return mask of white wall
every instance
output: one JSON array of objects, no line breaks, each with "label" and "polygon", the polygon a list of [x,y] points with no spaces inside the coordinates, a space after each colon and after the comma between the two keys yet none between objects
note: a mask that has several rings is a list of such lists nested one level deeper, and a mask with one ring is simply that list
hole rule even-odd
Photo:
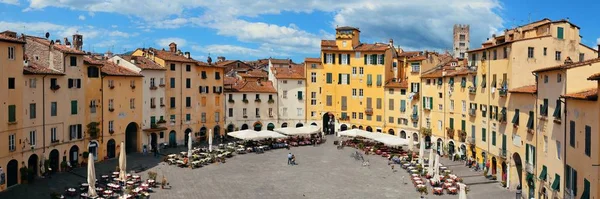
[{"label": "white wall", "polygon": [[[305,87],[307,82],[303,79],[277,79],[277,91],[279,111],[279,119],[280,123],[287,122],[289,127],[294,127],[298,123],[302,123],[303,125],[307,125],[305,119],[306,109],[305,103],[308,98]],[[298,98],[298,91],[302,92],[302,98],[300,101]],[[287,91],[287,96],[284,96],[285,91]],[[287,109],[287,113],[284,112],[284,109]],[[300,114],[298,114],[298,110],[300,110]]]},{"label": "white wall", "polygon": [[[260,93],[250,92],[246,93],[232,92],[225,92],[226,101],[226,110],[224,111],[226,118],[226,123],[224,127],[225,129],[231,124],[233,124],[235,128],[241,129],[243,124],[247,124],[249,128],[247,129],[253,129],[253,124],[257,122],[262,123],[262,130],[267,130],[267,126],[269,123],[273,123],[277,129],[280,127],[277,121],[278,118],[277,113],[277,93]],[[243,99],[243,94],[246,94],[248,102],[249,103],[245,103],[241,100]],[[256,94],[259,94],[261,102],[255,102]],[[230,93],[232,96],[235,103],[229,103],[229,97]],[[274,103],[268,103],[269,95],[273,95],[272,96]],[[233,117],[230,117],[229,112],[229,108],[233,108]],[[245,107],[247,111],[247,117],[244,119],[243,110]],[[269,115],[269,108],[272,108],[273,113],[271,118]],[[256,117],[256,108],[259,108],[259,118]]]}]

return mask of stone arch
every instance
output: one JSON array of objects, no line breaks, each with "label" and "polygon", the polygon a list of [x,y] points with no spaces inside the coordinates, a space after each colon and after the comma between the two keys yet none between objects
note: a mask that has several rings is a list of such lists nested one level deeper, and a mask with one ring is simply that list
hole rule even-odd
[{"label": "stone arch", "polygon": [[358,127],[356,125],[352,125],[351,129],[352,128],[353,129],[357,129]]},{"label": "stone arch", "polygon": [[301,127],[303,127],[303,124],[301,123],[297,123],[296,126],[296,128]]},{"label": "stone arch", "polygon": [[253,125],[253,129],[256,131],[261,131],[262,129],[262,123],[257,121],[257,123],[256,121]]},{"label": "stone arch", "polygon": [[287,122],[285,122],[281,124],[281,128],[287,128],[288,126]]},{"label": "stone arch", "polygon": [[110,160],[110,158],[115,158],[116,156],[116,143],[114,139],[110,139],[107,143],[107,156]]},{"label": "stone arch", "polygon": [[371,132],[373,132],[373,128],[371,126],[367,126],[366,129],[366,131]]},{"label": "stone arch", "polygon": [[242,125],[240,130],[246,130],[250,127],[246,124],[244,124]]},{"label": "stone arch", "polygon": [[388,132],[388,134],[393,135],[395,135],[395,133],[393,129],[389,129]]},{"label": "stone arch", "polygon": [[193,133],[192,129],[188,128],[184,131],[184,146],[188,146],[189,137],[192,136],[194,135],[191,133]]},{"label": "stone arch", "polygon": [[407,137],[406,133],[403,129],[401,132],[400,130],[400,138],[406,139]]},{"label": "stone arch", "polygon": [[137,152],[138,146],[138,124],[134,122],[132,122],[127,125],[125,133],[125,148],[127,154],[128,154],[132,152]]},{"label": "stone arch", "polygon": [[7,187],[10,187],[18,184],[18,174],[19,170],[18,161],[14,159],[13,159],[9,161],[6,167],[7,171],[6,175],[7,175],[6,179]]},{"label": "stone arch", "polygon": [[343,131],[348,130],[348,126],[346,124],[342,124],[340,127],[340,131]]},{"label": "stone arch", "polygon": [[38,164],[38,159],[39,161],[38,155],[34,153],[35,154],[31,154],[28,160],[28,168],[33,169],[35,175],[37,176],[38,172],[39,165]]},{"label": "stone arch", "polygon": [[274,130],[275,126],[273,123],[269,123],[267,126],[267,130],[272,131]]},{"label": "stone arch", "polygon": [[69,161],[70,161],[72,165],[76,165],[78,162],[79,151],[79,147],[76,145],[74,145],[70,148],[69,153]]}]

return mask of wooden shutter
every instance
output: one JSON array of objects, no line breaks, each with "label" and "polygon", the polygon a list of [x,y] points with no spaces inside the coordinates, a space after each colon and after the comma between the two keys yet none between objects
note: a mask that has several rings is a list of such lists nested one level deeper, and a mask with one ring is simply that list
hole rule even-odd
[{"label": "wooden shutter", "polygon": [[350,85],[350,74],[346,74],[346,78],[347,82],[346,81],[347,85]]},{"label": "wooden shutter", "polygon": [[338,84],[342,84],[342,74],[340,74],[342,73],[338,74]]},{"label": "wooden shutter", "polygon": [[72,88],[73,86],[73,79],[68,79],[68,88]]},{"label": "wooden shutter", "polygon": [[365,54],[364,57],[364,65],[367,65],[367,56],[369,55]]},{"label": "wooden shutter", "polygon": [[347,64],[350,65],[350,54],[347,54]]},{"label": "wooden shutter", "polygon": [[332,64],[333,64],[337,63],[335,61],[335,55],[333,52],[332,57]]},{"label": "wooden shutter", "polygon": [[77,88],[81,88],[81,79],[77,79]]},{"label": "wooden shutter", "polygon": [[386,64],[385,63],[385,54],[381,54],[382,58],[382,65]]},{"label": "wooden shutter", "polygon": [[338,54],[338,59],[339,57],[338,61],[338,65],[339,63],[341,66],[342,62],[342,54]]},{"label": "wooden shutter", "polygon": [[433,109],[433,97],[428,97],[430,98],[429,105],[430,107],[428,108]]}]

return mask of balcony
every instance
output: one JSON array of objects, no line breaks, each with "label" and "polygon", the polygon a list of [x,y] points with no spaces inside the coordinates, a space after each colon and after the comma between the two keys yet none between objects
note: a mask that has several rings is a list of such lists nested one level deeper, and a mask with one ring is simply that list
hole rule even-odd
[{"label": "balcony", "polygon": [[507,96],[508,90],[509,89],[501,88],[499,90],[499,95],[500,97],[504,97]]},{"label": "balcony", "polygon": [[268,102],[269,104],[273,104],[274,103],[274,99],[269,99]]},{"label": "balcony", "polygon": [[130,85],[131,88],[134,89],[137,87],[134,85]]},{"label": "balcony", "polygon": [[60,86],[58,85],[53,85],[49,87],[51,88],[50,89],[54,91],[58,90],[59,88],[60,90]]},{"label": "balcony", "polygon": [[242,102],[247,103],[249,102],[248,99],[243,99]]},{"label": "balcony", "polygon": [[112,108],[107,109],[111,112],[115,112],[113,111],[116,109]]},{"label": "balcony", "polygon": [[447,135],[450,139],[454,139],[455,130],[451,128],[448,128],[446,129]]},{"label": "balcony", "polygon": [[161,107],[165,107],[165,104],[160,104]]},{"label": "balcony", "polygon": [[506,151],[506,149],[500,148],[498,154],[500,157],[506,158],[507,149]]},{"label": "balcony", "polygon": [[342,121],[349,121],[350,119],[351,118],[347,116],[345,117],[341,117],[337,120]]},{"label": "balcony", "polygon": [[417,114],[413,114],[412,113],[411,118],[413,121],[418,121],[419,120],[419,116]]},{"label": "balcony", "polygon": [[469,89],[469,93],[472,94],[476,94],[476,87],[472,86],[471,86],[467,89]]},{"label": "balcony", "polygon": [[156,108],[156,105],[152,104],[151,103],[150,108],[154,108],[152,109]]},{"label": "balcony", "polygon": [[373,115],[373,108],[366,108],[365,110],[365,114],[368,115]]},{"label": "balcony", "polygon": [[159,84],[159,87],[163,87],[167,86],[163,83]]},{"label": "balcony", "polygon": [[155,85],[151,85],[149,89],[152,90],[157,90],[157,87]]},{"label": "balcony", "polygon": [[228,101],[229,103],[233,103],[236,102],[232,99],[229,99]]},{"label": "balcony", "polygon": [[476,116],[476,109],[469,109],[469,111],[468,111],[470,116]]},{"label": "balcony", "polygon": [[257,98],[253,101],[259,103],[261,102],[261,99],[259,98]]},{"label": "balcony", "polygon": [[530,163],[526,163],[525,166],[525,168],[526,172],[530,173],[534,173],[534,169],[535,169],[534,165]]},{"label": "balcony", "polygon": [[464,143],[465,141],[466,143],[466,137],[467,135],[465,131],[459,130],[458,131],[459,141]]}]

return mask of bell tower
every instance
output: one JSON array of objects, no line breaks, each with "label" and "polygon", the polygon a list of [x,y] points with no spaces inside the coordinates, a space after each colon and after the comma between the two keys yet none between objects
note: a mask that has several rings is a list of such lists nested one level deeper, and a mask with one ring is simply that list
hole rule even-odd
[{"label": "bell tower", "polygon": [[361,43],[360,42],[360,30],[357,28],[348,26],[345,26],[341,27],[337,27],[336,30],[336,43],[339,49],[351,50],[355,46],[356,46]]}]

